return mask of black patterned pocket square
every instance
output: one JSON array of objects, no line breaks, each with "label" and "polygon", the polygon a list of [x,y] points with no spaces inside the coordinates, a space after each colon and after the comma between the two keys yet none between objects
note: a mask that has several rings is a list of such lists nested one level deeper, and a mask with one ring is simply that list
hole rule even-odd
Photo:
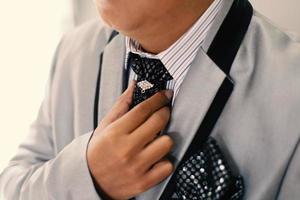
[{"label": "black patterned pocket square", "polygon": [[240,176],[234,176],[225,158],[217,144],[217,142],[210,136],[201,149],[180,165],[175,178],[176,182],[176,187],[175,191],[173,195],[173,199],[192,200],[238,200],[242,199],[244,193],[244,189],[243,178]]}]

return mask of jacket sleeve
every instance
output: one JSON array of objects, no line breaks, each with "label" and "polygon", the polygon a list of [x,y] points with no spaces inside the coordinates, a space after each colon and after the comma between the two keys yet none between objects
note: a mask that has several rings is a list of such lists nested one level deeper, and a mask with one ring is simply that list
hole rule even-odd
[{"label": "jacket sleeve", "polygon": [[300,139],[297,146],[294,151],[293,155],[290,161],[283,180],[278,196],[277,200],[298,200],[300,197]]},{"label": "jacket sleeve", "polygon": [[30,128],[29,133],[22,144],[20,145],[16,154],[11,160],[8,165],[0,175],[0,199],[18,200],[17,199],[27,200],[56,199],[54,200],[72,199],[89,200],[100,199],[95,189],[88,167],[86,159],[86,151],[89,140],[93,132],[88,132],[76,138],[58,153],[54,152],[54,146],[51,121],[51,84],[55,71],[55,65],[57,56],[59,51],[59,46],[56,52],[51,70],[47,91],[44,99],[40,107],[38,115],[35,121]]}]

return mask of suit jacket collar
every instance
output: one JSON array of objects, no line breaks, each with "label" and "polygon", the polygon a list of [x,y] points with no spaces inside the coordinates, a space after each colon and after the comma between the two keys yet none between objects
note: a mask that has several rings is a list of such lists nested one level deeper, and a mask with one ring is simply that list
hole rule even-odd
[{"label": "suit jacket collar", "polygon": [[100,86],[98,91],[99,95],[98,110],[98,122],[107,114],[117,99],[122,93],[123,89],[123,85],[125,77],[124,76],[124,70],[125,48],[125,38],[121,35],[117,35],[105,48],[103,54],[99,57],[102,57],[102,65],[100,67]]}]

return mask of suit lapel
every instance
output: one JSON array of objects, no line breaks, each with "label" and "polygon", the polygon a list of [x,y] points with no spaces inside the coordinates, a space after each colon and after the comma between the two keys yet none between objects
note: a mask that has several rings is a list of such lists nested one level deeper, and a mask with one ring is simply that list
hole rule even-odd
[{"label": "suit lapel", "polygon": [[180,92],[176,98],[172,112],[172,116],[169,127],[166,131],[171,137],[175,139],[176,143],[175,147],[171,154],[174,158],[175,166],[180,161],[192,141],[210,106],[225,79],[229,80],[224,72],[217,66],[213,62],[201,48],[197,56],[186,77],[186,79],[181,86]]},{"label": "suit lapel", "polygon": [[173,138],[177,142],[171,154],[174,159],[175,166],[180,161],[193,139],[211,104],[225,79],[229,79],[225,73],[212,61],[202,49],[200,49],[182,84],[179,93],[175,100],[172,112],[170,123],[166,131],[165,132]]},{"label": "suit lapel", "polygon": [[[178,94],[175,100],[169,125],[165,132],[176,142],[170,156],[175,166],[176,167],[185,154],[193,139],[211,104],[225,79],[229,80],[224,72],[209,58],[205,52],[201,49],[195,59],[187,74]],[[143,196],[147,197],[147,199],[157,199],[163,192],[170,179],[169,177],[168,179],[140,196],[144,200]]]},{"label": "suit lapel", "polygon": [[[171,154],[175,168],[199,149],[203,141],[205,141],[213,129],[234,88],[234,84],[230,77],[230,69],[242,41],[245,35],[252,17],[252,8],[247,0],[224,1],[221,9],[204,42],[187,74],[174,103],[170,123],[165,132],[173,138],[175,142],[174,148]],[[143,199],[170,199],[175,185],[174,177],[173,175],[163,182],[140,196]]]},{"label": "suit lapel", "polygon": [[111,108],[119,96],[121,95],[122,91],[124,67],[125,51],[125,45],[124,36],[120,35],[116,35],[109,44],[105,47],[102,59],[102,64],[100,76],[101,76],[100,83],[99,94],[98,121],[100,121],[107,113]]}]

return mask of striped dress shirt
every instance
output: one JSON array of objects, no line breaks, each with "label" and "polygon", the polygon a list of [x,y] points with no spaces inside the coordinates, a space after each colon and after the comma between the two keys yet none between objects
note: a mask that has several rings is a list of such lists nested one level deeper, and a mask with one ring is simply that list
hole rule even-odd
[{"label": "striped dress shirt", "polygon": [[[127,68],[127,64],[129,52],[138,54],[142,57],[152,58],[161,60],[164,65],[173,78],[172,80],[168,81],[167,85],[167,89],[173,90],[173,95],[172,106],[180,89],[180,85],[181,85],[188,71],[188,70],[196,56],[197,52],[202,44],[206,36],[208,31],[212,24],[221,6],[222,0],[214,0],[212,4],[209,7],[204,13],[193,25],[189,30],[185,33],[174,43],[168,48],[164,51],[156,55],[144,52],[138,42],[126,36],[126,57],[125,68]],[[129,81],[134,79],[135,80],[138,78],[134,71],[130,69],[129,77]]]}]

